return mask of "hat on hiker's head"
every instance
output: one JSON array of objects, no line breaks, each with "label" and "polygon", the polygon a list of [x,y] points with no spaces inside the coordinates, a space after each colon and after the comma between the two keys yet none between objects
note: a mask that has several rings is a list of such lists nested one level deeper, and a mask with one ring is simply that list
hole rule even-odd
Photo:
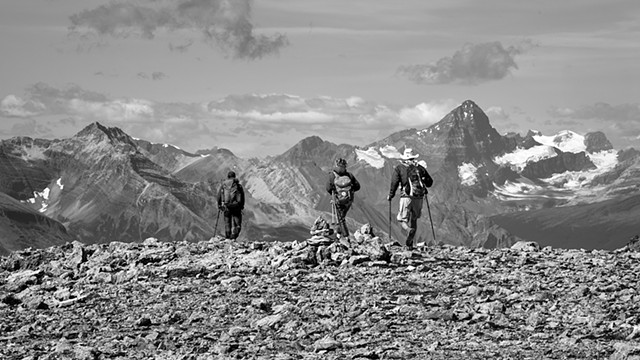
[{"label": "hat on hiker's head", "polygon": [[340,167],[346,167],[347,165],[347,163],[345,159],[343,158],[337,158],[335,162],[335,166]]},{"label": "hat on hiker's head", "polygon": [[233,171],[229,171],[227,175],[227,178],[232,179],[230,178],[235,178],[236,176],[235,172]]},{"label": "hat on hiker's head", "polygon": [[405,148],[404,152],[401,156],[401,159],[404,160],[409,160],[418,158],[420,156],[417,154],[413,154],[413,150],[410,148]]}]

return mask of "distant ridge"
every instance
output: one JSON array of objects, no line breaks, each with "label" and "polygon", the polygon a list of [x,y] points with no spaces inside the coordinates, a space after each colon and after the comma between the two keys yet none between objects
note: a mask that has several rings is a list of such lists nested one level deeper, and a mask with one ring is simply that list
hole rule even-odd
[{"label": "distant ridge", "polygon": [[[402,241],[404,234],[395,219],[398,196],[390,204],[386,199],[389,192],[390,179],[404,149],[411,147],[436,181],[428,196],[431,218],[425,213],[420,220],[417,241],[476,247],[507,247],[521,239],[530,239],[543,232],[555,246],[610,248],[628,240],[628,232],[614,229],[632,229],[636,220],[627,215],[636,211],[623,206],[640,193],[640,152],[633,149],[615,151],[603,132],[592,132],[584,135],[568,130],[548,136],[532,129],[523,136],[515,133],[500,135],[485,112],[473,100],[467,100],[449,112],[441,121],[421,129],[404,129],[363,147],[326,141],[315,135],[305,138],[280,155],[261,159],[243,159],[234,155],[233,150],[215,147],[191,153],[168,144],[155,144],[143,139],[133,138],[120,129],[92,123],[69,139],[47,140],[19,137],[0,142],[0,191],[65,226],[69,234],[84,242],[135,241],[151,236],[168,241],[180,239],[194,241],[222,232],[222,226],[215,227],[217,217],[216,190],[228,171],[234,170],[245,186],[247,197],[242,240],[299,240],[307,238],[309,225],[318,217],[331,218],[330,196],[324,188],[335,159],[342,156],[361,184],[347,221],[352,231],[369,222],[387,241]],[[591,239],[570,230],[577,224],[601,224],[599,212],[605,208],[616,228]],[[430,233],[432,221],[437,238]]]}]

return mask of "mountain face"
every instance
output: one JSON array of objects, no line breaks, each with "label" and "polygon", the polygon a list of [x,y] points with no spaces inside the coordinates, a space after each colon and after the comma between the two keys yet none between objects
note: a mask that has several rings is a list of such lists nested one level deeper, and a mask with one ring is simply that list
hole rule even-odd
[{"label": "mountain face", "polygon": [[3,172],[0,191],[16,199],[32,204],[43,215],[63,224],[71,235],[85,243],[100,243],[114,241],[134,241],[146,236],[168,237],[187,240],[209,237],[214,233],[211,219],[215,219],[215,206],[207,199],[212,197],[210,188],[206,184],[181,182],[141,153],[133,139],[119,129],[110,128],[94,123],[81,131],[74,137],[59,141],[46,142],[21,138],[3,141],[0,162]]},{"label": "mountain face", "polygon": [[14,251],[23,249],[27,247],[42,248],[56,245],[60,245],[73,240],[72,236],[68,234],[64,226],[60,223],[34,210],[29,205],[24,204],[5,194],[0,193],[0,256],[5,256]]},{"label": "mountain face", "polygon": [[[521,239],[562,247],[615,248],[624,245],[635,229],[633,197],[639,194],[640,152],[632,149],[616,152],[602,132],[581,135],[568,130],[548,137],[533,129],[523,135],[512,133],[500,135],[477,103],[467,100],[437,123],[423,129],[406,129],[363,147],[334,144],[315,136],[304,139],[283,154],[265,159],[240,159],[227,149],[214,148],[193,154],[169,145],[155,144],[130,137],[119,129],[93,124],[67,140],[44,140],[21,137],[0,142],[0,192],[8,195],[54,222],[63,223],[69,235],[84,242],[135,241],[151,236],[164,240],[193,240],[207,238],[223,229],[221,221],[217,228],[216,190],[228,171],[234,170],[245,188],[246,196],[242,238],[252,240],[307,239],[310,226],[319,215],[331,222],[331,204],[325,186],[336,158],[343,157],[362,186],[348,215],[347,223],[352,232],[362,224],[370,223],[378,234],[390,232],[391,239],[403,242],[404,235],[396,221],[398,195],[389,203],[387,199],[392,174],[405,148],[412,148],[434,179],[418,228],[417,241],[480,247],[506,247]],[[585,237],[585,232],[575,231],[577,224],[600,224],[601,211],[606,211],[609,219],[621,217],[609,239]]]}]

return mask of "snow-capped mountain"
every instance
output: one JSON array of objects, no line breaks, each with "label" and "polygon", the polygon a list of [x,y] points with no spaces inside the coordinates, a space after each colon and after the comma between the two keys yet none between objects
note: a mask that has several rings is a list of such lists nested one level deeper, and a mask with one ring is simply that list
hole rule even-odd
[{"label": "snow-capped mountain", "polygon": [[[561,247],[579,244],[586,248],[609,248],[622,246],[632,234],[639,211],[630,199],[639,194],[640,153],[632,149],[616,152],[602,132],[582,134],[567,130],[551,136],[530,130],[525,136],[513,133],[501,135],[491,125],[488,117],[477,104],[468,99],[437,123],[422,129],[406,129],[363,147],[346,144],[337,145],[314,136],[304,139],[280,156],[264,159],[240,159],[227,149],[214,148],[193,154],[169,145],[150,143],[142,139],[133,139],[119,129],[93,124],[70,139],[54,140],[19,138],[2,141],[0,148],[0,190],[40,214],[65,225],[70,234],[85,242],[133,241],[150,236],[174,240],[207,238],[213,234],[217,212],[215,202],[217,185],[230,169],[236,171],[248,194],[242,237],[254,240],[301,240],[308,237],[308,228],[319,214],[330,220],[330,199],[324,188],[335,159],[341,157],[347,160],[349,169],[362,185],[347,219],[351,229],[368,222],[381,234],[391,229],[391,238],[401,241],[404,235],[395,220],[398,196],[390,205],[387,199],[392,172],[405,148],[412,148],[435,180],[428,196],[429,202],[419,224],[418,241],[441,242],[457,245],[495,247],[508,246],[518,239],[531,239]],[[566,230],[581,224],[595,224],[601,208],[611,217],[619,213],[618,230],[610,238],[579,241],[584,232]],[[555,211],[553,221],[547,220],[551,210]],[[431,224],[435,227],[436,239],[431,235]]]}]

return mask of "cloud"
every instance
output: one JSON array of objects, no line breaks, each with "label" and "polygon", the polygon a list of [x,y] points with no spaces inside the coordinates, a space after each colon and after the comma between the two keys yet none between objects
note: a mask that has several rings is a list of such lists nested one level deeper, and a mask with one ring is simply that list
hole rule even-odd
[{"label": "cloud", "polygon": [[148,74],[144,72],[139,72],[137,75],[138,78],[146,80],[150,79],[154,81],[162,80],[167,77],[166,76],[163,72],[159,72],[154,72],[150,73],[152,74]]},{"label": "cloud", "polygon": [[476,44],[467,43],[451,57],[444,57],[432,63],[400,66],[397,70],[397,74],[419,84],[447,84],[451,83],[474,84],[494,80],[500,80],[510,74],[512,69],[518,68],[515,58],[535,45],[527,39],[516,46],[504,48],[500,41]]},{"label": "cloud", "polygon": [[39,114],[43,109],[44,105],[36,101],[31,101],[25,100],[17,96],[13,95],[9,95],[0,101],[0,114],[7,117],[11,117],[22,118],[31,117]]},{"label": "cloud", "polygon": [[307,98],[284,94],[251,94],[247,95],[231,95],[219,100],[210,102],[207,106],[208,110],[214,115],[227,118],[241,119],[254,126],[267,127],[280,130],[285,127],[297,128],[302,130],[314,125],[317,129],[335,128],[337,132],[351,132],[365,128],[369,130],[378,129],[394,129],[410,127],[426,127],[440,120],[457,105],[453,100],[440,101],[429,103],[423,103],[407,107],[393,106],[369,102],[359,97],[335,98],[326,96]]},{"label": "cloud", "polygon": [[574,108],[564,107],[553,107],[548,110],[549,115],[553,117],[556,124],[559,123],[573,124],[578,123],[588,123],[592,124],[592,128],[604,131],[608,136],[612,135],[615,143],[615,138],[621,139],[623,144],[630,142],[636,141],[640,135],[640,103],[625,103],[616,105],[612,105],[604,102],[600,102],[592,104]]},{"label": "cloud", "polygon": [[[217,46],[226,54],[234,58],[251,60],[278,53],[280,49],[289,44],[288,38],[280,33],[270,36],[255,33],[251,17],[251,0],[141,0],[136,2],[114,2],[75,14],[70,17],[71,33],[93,40],[93,35],[126,38],[130,36],[138,36],[145,39],[154,39],[159,32],[184,30],[198,32],[206,42]],[[183,45],[170,45],[170,49],[181,52],[185,51],[192,45],[190,41]]]},{"label": "cloud", "polygon": [[629,103],[616,105],[612,105],[603,102],[599,102],[592,105],[587,105],[576,108],[567,108],[553,107],[547,112],[552,116],[558,118],[567,117],[565,118],[584,119],[594,119],[613,122],[627,122],[640,124],[640,103]]},{"label": "cloud", "polygon": [[188,40],[186,43],[182,44],[175,44],[171,43],[169,44],[169,48],[171,52],[186,53],[193,44],[193,40]]},{"label": "cloud", "polygon": [[[189,151],[216,146],[228,148],[241,156],[258,156],[275,155],[283,152],[305,137],[316,135],[333,142],[366,145],[387,136],[396,131],[412,127],[422,129],[440,120],[458,104],[452,100],[441,100],[404,106],[372,102],[356,96],[341,98],[322,96],[307,98],[286,94],[256,94],[232,95],[205,103],[167,103],[135,98],[111,98],[106,95],[83,89],[76,85],[59,88],[40,83],[26,89],[23,95],[9,95],[0,101],[0,116],[8,119],[5,125],[0,120],[0,130],[8,134],[33,136],[33,133],[17,133],[9,128],[9,119],[12,123],[25,122],[20,129],[27,131],[32,128],[40,134],[48,134],[53,132],[52,137],[70,137],[89,123],[97,121],[109,126],[118,126],[132,136],[159,143],[170,143]],[[265,149],[259,144],[271,144]],[[45,133],[45,123],[50,131]]]}]

